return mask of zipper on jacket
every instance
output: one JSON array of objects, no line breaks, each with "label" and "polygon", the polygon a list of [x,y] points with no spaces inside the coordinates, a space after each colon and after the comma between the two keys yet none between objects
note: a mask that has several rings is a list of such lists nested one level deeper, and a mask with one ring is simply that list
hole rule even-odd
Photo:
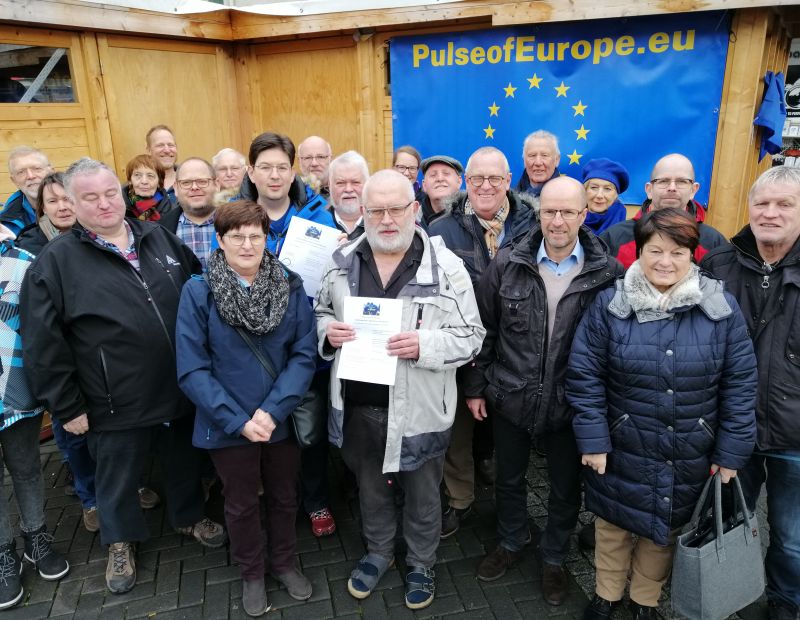
[{"label": "zipper on jacket", "polygon": [[154,259],[162,268],[168,275],[170,281],[175,289],[179,297],[181,293],[180,289],[174,280],[172,273],[168,267],[164,265],[160,259],[154,256]]},{"label": "zipper on jacket", "polygon": [[150,288],[142,276],[137,272],[136,272],[146,293],[147,299],[151,304],[161,326],[167,339],[170,344],[170,348],[173,360],[175,357],[175,347],[166,325],[160,312],[150,292]]},{"label": "zipper on jacket", "polygon": [[702,418],[701,417],[698,421],[698,422],[701,427],[712,439],[715,439],[715,434],[713,430],[707,422]]},{"label": "zipper on jacket", "polygon": [[109,408],[110,414],[114,415],[114,411],[111,393],[110,390],[110,384],[107,369],[107,365],[105,357],[104,350],[101,348],[99,349],[100,355],[101,368],[102,372],[105,386],[106,390],[106,396]]},{"label": "zipper on jacket", "polygon": [[615,420],[609,427],[609,433],[613,433],[616,429],[629,419],[630,415],[627,413]]}]

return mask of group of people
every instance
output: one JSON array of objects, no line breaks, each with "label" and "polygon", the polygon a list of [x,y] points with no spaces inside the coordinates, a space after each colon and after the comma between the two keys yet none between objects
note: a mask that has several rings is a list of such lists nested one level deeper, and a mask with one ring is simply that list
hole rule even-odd
[{"label": "group of people", "polygon": [[[177,160],[177,143],[171,129],[161,124],[148,131],[145,152],[127,163],[125,186],[104,163],[85,158],[56,174],[42,151],[20,146],[9,154],[9,173],[19,189],[1,210],[4,314],[1,391],[4,407],[0,441],[20,508],[25,554],[45,579],[60,579],[70,568],[44,527],[41,471],[35,446],[42,413],[47,408],[84,508],[84,524],[109,547],[106,581],[110,592],[126,592],[136,585],[135,545],[149,536],[142,510],[156,500],[142,477],[151,452],[162,462],[167,518],[176,530],[212,548],[227,544],[241,573],[243,608],[255,617],[270,609],[263,576],[267,570],[299,601],[310,597],[313,589],[295,561],[295,516],[301,504],[317,537],[335,532],[326,483],[330,444],[337,447],[357,486],[365,553],[346,582],[351,596],[364,600],[394,565],[398,521],[405,540],[405,603],[411,610],[429,606],[436,596],[436,548],[471,514],[476,476],[494,483],[498,542],[479,562],[477,579],[499,580],[535,539],[528,526],[526,473],[533,446],[545,454],[550,485],[546,526],[536,542],[545,602],[558,607],[569,594],[565,565],[582,500],[594,515],[596,593],[583,618],[606,620],[623,598],[629,575],[632,612],[636,620],[654,618],[676,540],[710,474],[740,478],[751,510],[766,479],[771,542],[765,562],[772,619],[797,619],[800,607],[800,418],[795,391],[800,384],[799,346],[800,175],[793,168],[774,167],[758,178],[749,195],[749,224],[729,242],[705,221],[706,208],[694,199],[699,187],[691,161],[677,153],[659,158],[644,189],[648,198],[631,220],[620,198],[631,182],[623,164],[602,157],[586,162],[580,181],[560,174],[557,136],[538,129],[523,142],[524,174],[514,185],[507,156],[493,147],[478,148],[464,165],[450,154],[422,157],[411,145],[396,149],[392,168],[370,174],[365,158],[353,150],[335,156],[326,140],[312,135],[296,148],[288,137],[267,131],[254,139],[246,156],[226,147],[211,159]],[[387,339],[385,355],[398,358],[393,385],[339,377],[342,350],[360,334],[345,318],[348,296],[402,301],[401,331]],[[340,239],[312,299],[279,257],[294,216],[339,229]],[[5,504],[0,505],[0,610],[22,599],[19,562]],[[300,450],[289,417],[311,392],[328,404],[328,440]],[[223,486],[225,527],[203,516],[204,495],[215,476]]]}]

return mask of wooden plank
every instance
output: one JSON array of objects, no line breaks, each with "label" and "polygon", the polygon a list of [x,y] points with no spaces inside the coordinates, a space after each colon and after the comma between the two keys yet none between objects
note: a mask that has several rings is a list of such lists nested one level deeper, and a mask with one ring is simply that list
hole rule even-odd
[{"label": "wooden plank", "polygon": [[111,167],[116,168],[116,159],[112,139],[101,66],[96,35],[92,33],[83,33],[81,37],[81,48],[83,52],[86,77],[86,95],[84,99],[87,106],[87,125],[90,129],[94,156]]},{"label": "wooden plank", "polygon": [[[219,102],[219,112],[222,118],[230,122],[224,122],[220,125],[221,135],[220,148],[227,147],[234,148],[241,151],[243,143],[238,111],[240,106],[240,97],[250,94],[241,92],[236,81],[234,56],[229,46],[216,46],[216,79],[221,96]],[[216,149],[212,155],[220,149]]]},{"label": "wooden plank", "polygon": [[356,48],[357,68],[360,86],[356,91],[359,119],[358,151],[365,157],[371,171],[378,168],[382,159],[378,129],[378,107],[376,103],[376,91],[382,91],[383,84],[376,78],[373,46],[375,41],[372,38],[358,41]]},{"label": "wooden plank", "polygon": [[2,120],[2,129],[19,131],[33,129],[38,129],[43,127],[54,128],[63,128],[82,127],[86,124],[83,118],[48,119],[35,118],[20,120]]},{"label": "wooden plank", "polygon": [[[46,151],[52,148],[75,146],[81,146],[88,148],[87,132],[85,124],[79,127],[57,128],[45,126],[41,128],[20,130],[10,129],[4,125],[0,132],[0,154],[13,148],[23,143]],[[23,141],[19,140],[22,135]]]},{"label": "wooden plank", "polygon": [[35,119],[47,120],[48,119],[68,119],[83,118],[82,106],[78,103],[38,103],[36,104],[0,104],[0,118],[3,122],[10,121],[19,121]]},{"label": "wooden plank", "polygon": [[[18,25],[9,25],[4,23],[0,23],[0,39],[5,43],[10,43],[22,45],[34,45],[48,47],[69,47],[71,43],[71,36],[68,32],[44,29],[40,28],[33,29]],[[5,17],[2,11],[3,0],[0,0],[0,15],[3,15],[3,22]]]},{"label": "wooden plank", "polygon": [[335,49],[347,47],[353,47],[357,44],[352,35],[350,36],[320,37],[318,38],[276,42],[272,43],[258,44],[253,44],[253,50],[256,55],[275,54],[279,54],[291,52],[302,52],[318,50]]},{"label": "wooden plank", "polygon": [[146,49],[153,51],[181,52],[199,54],[215,54],[217,49],[213,46],[209,46],[208,42],[197,42],[159,38],[149,37],[134,37],[110,34],[107,36],[108,48]]}]

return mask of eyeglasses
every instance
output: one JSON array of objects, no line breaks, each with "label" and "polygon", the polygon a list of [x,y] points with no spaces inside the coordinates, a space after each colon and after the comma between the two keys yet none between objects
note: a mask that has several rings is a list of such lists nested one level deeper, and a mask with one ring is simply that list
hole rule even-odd
[{"label": "eyeglasses", "polygon": [[494,175],[490,176],[476,175],[467,177],[467,179],[472,186],[477,188],[482,186],[487,179],[491,186],[496,188],[500,186],[506,177],[502,176]]},{"label": "eyeglasses", "polygon": [[322,162],[326,161],[330,159],[331,155],[312,155],[306,156],[299,157],[299,160],[304,163],[308,163],[312,161],[317,161]]},{"label": "eyeglasses", "polygon": [[186,190],[190,190],[194,184],[200,189],[205,189],[209,186],[213,179],[209,178],[200,178],[198,179],[189,179],[179,180],[175,182],[181,189]]},{"label": "eyeglasses", "polygon": [[384,208],[364,208],[364,212],[369,219],[379,221],[383,219],[385,214],[388,213],[391,218],[394,219],[403,215],[407,208],[414,202],[413,200],[403,206],[395,206]]},{"label": "eyeglasses", "polygon": [[578,219],[583,210],[565,210],[543,209],[539,211],[540,219],[545,220],[550,220],[555,218],[559,213],[564,221],[573,221]]},{"label": "eyeglasses", "polygon": [[222,167],[216,167],[215,170],[218,174],[224,174],[237,173],[242,170],[242,166],[228,166]]},{"label": "eyeglasses", "polygon": [[245,241],[249,240],[251,246],[256,247],[263,245],[266,239],[266,235],[262,234],[245,235],[237,233],[226,233],[225,236],[231,244],[237,247],[243,246]]},{"label": "eyeglasses", "polygon": [[696,182],[692,179],[686,178],[654,178],[649,182],[654,186],[660,189],[667,189],[673,182],[677,189],[688,189]]},{"label": "eyeglasses", "polygon": [[271,174],[274,170],[280,175],[284,175],[288,174],[291,170],[291,166],[287,164],[270,165],[268,164],[259,164],[253,168],[263,173]]},{"label": "eyeglasses", "polygon": [[409,172],[416,175],[420,167],[416,166],[394,165],[394,169],[401,173],[405,174],[405,173]]}]

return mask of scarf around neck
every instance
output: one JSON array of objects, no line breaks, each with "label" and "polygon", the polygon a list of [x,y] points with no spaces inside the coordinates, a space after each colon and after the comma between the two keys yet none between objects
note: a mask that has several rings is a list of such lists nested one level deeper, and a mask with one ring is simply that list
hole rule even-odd
[{"label": "scarf around neck", "polygon": [[244,286],[240,277],[228,263],[222,249],[216,249],[208,259],[207,278],[219,315],[225,322],[234,327],[241,327],[253,333],[261,335],[272,332],[280,323],[287,309],[290,288],[287,274],[275,256],[269,252],[265,251],[256,277],[249,287]]},{"label": "scarf around neck", "polygon": [[40,229],[43,233],[48,241],[49,241],[56,237],[61,231],[53,225],[51,221],[47,215],[43,215],[39,218],[38,225]]},{"label": "scarf around neck", "polygon": [[144,221],[157,221],[162,217],[157,209],[158,204],[163,200],[163,194],[158,190],[151,198],[144,198],[136,195],[132,188],[129,191],[129,197],[131,202],[133,214],[135,218]]},{"label": "scarf around neck", "polygon": [[493,217],[489,220],[485,220],[477,215],[471,205],[469,199],[466,200],[465,207],[466,214],[474,214],[484,230],[484,237],[488,253],[490,258],[494,258],[498,249],[498,239],[503,230],[509,211],[509,202],[507,194],[502,204]]},{"label": "scarf around neck", "polygon": [[639,259],[630,266],[624,277],[624,291],[628,301],[637,318],[639,323],[671,317],[677,309],[698,304],[704,297],[700,287],[699,267],[693,263],[685,276],[663,293],[654,287],[646,277],[641,267]]}]

